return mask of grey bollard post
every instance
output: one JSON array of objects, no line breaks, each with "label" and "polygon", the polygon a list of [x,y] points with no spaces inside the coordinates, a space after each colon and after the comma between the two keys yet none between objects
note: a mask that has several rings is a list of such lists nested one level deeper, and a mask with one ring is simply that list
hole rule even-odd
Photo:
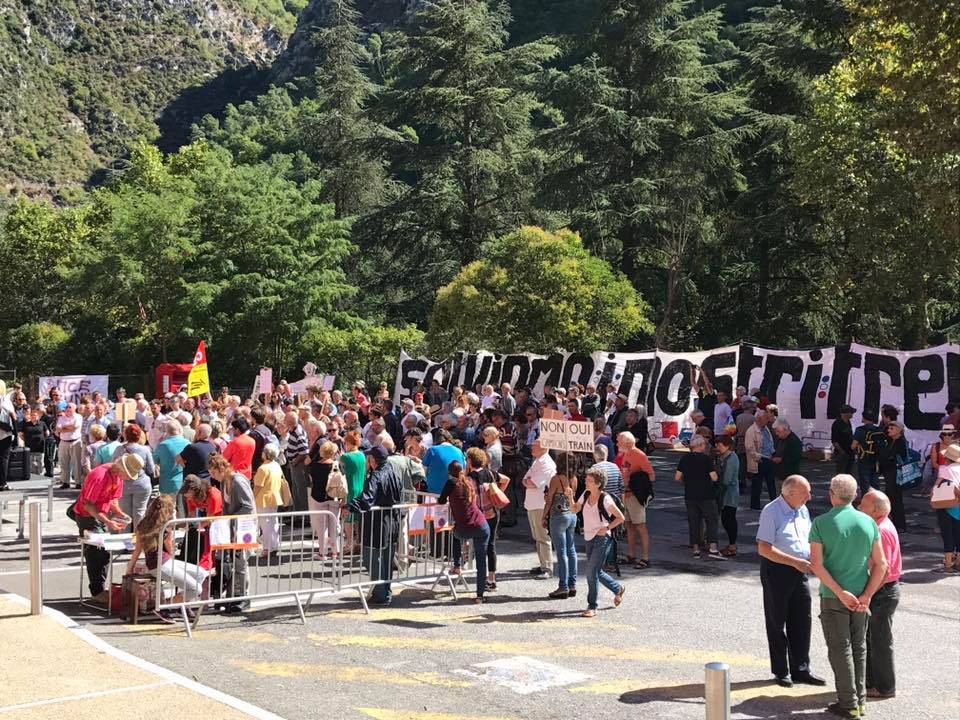
[{"label": "grey bollard post", "polygon": [[31,615],[38,615],[42,613],[42,539],[41,516],[41,501],[29,502],[29,551]]},{"label": "grey bollard post", "polygon": [[17,539],[21,541],[25,537],[24,532],[26,520],[26,506],[28,499],[28,495],[24,494],[19,502],[18,517]]},{"label": "grey bollard post", "polygon": [[47,523],[53,523],[54,501],[54,481],[52,478],[48,487],[47,500]]},{"label": "grey bollard post", "polygon": [[725,663],[713,662],[705,665],[705,694],[706,720],[730,720],[730,696],[729,665]]}]

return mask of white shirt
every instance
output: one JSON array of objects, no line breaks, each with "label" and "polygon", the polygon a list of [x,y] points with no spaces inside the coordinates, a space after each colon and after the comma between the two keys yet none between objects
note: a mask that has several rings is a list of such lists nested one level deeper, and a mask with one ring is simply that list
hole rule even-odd
[{"label": "white shirt", "polygon": [[524,509],[529,510],[536,510],[545,508],[545,490],[552,477],[557,474],[556,464],[547,452],[535,459],[523,479],[529,479],[535,484],[535,488],[525,488]]},{"label": "white shirt", "polygon": [[[81,439],[82,433],[82,424],[83,418],[75,412],[71,418],[64,415],[58,417],[56,426],[59,431],[61,441],[71,442]],[[75,428],[71,431],[64,431],[63,428],[71,424]]]},{"label": "white shirt", "polygon": [[500,396],[495,392],[490,395],[484,395],[481,399],[481,409],[484,410],[495,407],[496,403]]},{"label": "white shirt", "polygon": [[714,426],[714,434],[719,435],[723,433],[725,426],[731,418],[732,414],[732,408],[728,403],[724,402],[725,403],[719,403],[715,406],[713,422]]},{"label": "white shirt", "polygon": [[[609,526],[608,522],[602,519],[599,512],[599,503],[593,505],[590,501],[585,501],[582,507],[583,525],[584,537],[585,541],[591,541],[597,534],[598,530]],[[608,493],[603,493],[604,506],[608,514],[612,517],[615,504],[611,497]]]}]

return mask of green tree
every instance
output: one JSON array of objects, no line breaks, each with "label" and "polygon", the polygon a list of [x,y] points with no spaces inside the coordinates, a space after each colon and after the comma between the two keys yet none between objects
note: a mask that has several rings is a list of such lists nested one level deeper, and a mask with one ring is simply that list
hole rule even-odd
[{"label": "green tree", "polygon": [[660,319],[656,339],[659,346],[682,341],[675,328],[684,295],[694,293],[690,278],[706,247],[716,239],[716,217],[723,204],[724,194],[739,184],[734,149],[743,135],[736,122],[744,107],[741,92],[727,82],[733,67],[733,47],[719,37],[720,12],[699,12],[680,0],[604,0],[596,24],[579,50],[587,58],[567,72],[552,72],[550,100],[563,112],[563,121],[543,136],[553,155],[547,186],[553,206],[569,212],[571,226],[583,233],[590,247],[616,262],[636,287],[653,288]]},{"label": "green tree", "polygon": [[465,348],[505,352],[529,351],[546,353],[562,350],[587,352],[614,347],[641,334],[649,334],[653,328],[647,317],[649,308],[627,280],[613,271],[607,262],[588,253],[577,234],[566,229],[553,233],[534,227],[524,227],[494,241],[485,247],[480,259],[466,266],[452,282],[438,290],[429,322],[428,343],[430,352],[441,355]]},{"label": "green tree", "polygon": [[318,169],[322,187],[322,198],[334,205],[337,219],[354,216],[380,206],[392,195],[393,185],[387,175],[384,145],[402,142],[403,137],[372,118],[368,106],[379,89],[367,73],[373,58],[363,44],[358,15],[352,0],[331,0],[326,4],[324,22],[314,34],[314,40],[319,56],[308,94],[300,104],[298,122],[305,149]]},{"label": "green tree", "polygon": [[541,108],[535,89],[545,62],[554,56],[555,48],[544,40],[508,48],[508,28],[510,17],[506,4],[492,4],[484,0],[442,0],[424,5],[396,47],[386,53],[388,81],[384,95],[385,111],[395,116],[397,124],[407,124],[416,142],[407,144],[396,161],[399,174],[411,180],[411,188],[385,211],[365,223],[364,247],[382,253],[377,266],[391,269],[390,282],[407,281],[403,296],[390,298],[401,312],[422,308],[423,289],[448,280],[460,266],[476,258],[484,240],[534,219],[533,200],[544,158],[534,144],[533,114]]},{"label": "green tree", "polygon": [[47,322],[34,322],[21,325],[6,332],[7,362],[17,369],[19,377],[45,374],[54,371],[60,364],[63,353],[71,338],[71,334],[59,325]]},{"label": "green tree", "polygon": [[341,328],[324,325],[313,328],[304,335],[300,350],[304,360],[314,362],[323,372],[337,375],[340,385],[362,379],[370,385],[384,381],[393,386],[398,357],[402,349],[414,356],[424,351],[424,333],[413,326],[388,326],[364,323],[357,327]]}]

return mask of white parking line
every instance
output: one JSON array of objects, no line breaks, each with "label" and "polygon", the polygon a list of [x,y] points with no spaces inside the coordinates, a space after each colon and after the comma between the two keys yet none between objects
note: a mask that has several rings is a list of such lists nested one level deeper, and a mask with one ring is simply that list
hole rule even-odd
[{"label": "white parking line", "polygon": [[160,687],[172,684],[170,681],[137,685],[107,690],[53,698],[41,700],[20,704],[4,706],[0,707],[0,713],[4,713],[12,711],[46,705],[55,704],[77,700],[87,699],[122,693]]}]

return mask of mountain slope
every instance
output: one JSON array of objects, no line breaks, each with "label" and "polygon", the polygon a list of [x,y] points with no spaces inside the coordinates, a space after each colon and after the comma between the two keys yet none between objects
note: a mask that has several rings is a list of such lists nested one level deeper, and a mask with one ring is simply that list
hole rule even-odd
[{"label": "mountain slope", "polygon": [[194,88],[191,100],[178,106],[176,121],[183,125],[208,110],[203,87],[226,71],[241,79],[246,70],[267,66],[284,47],[287,34],[294,26],[297,6],[283,7],[278,0],[0,0],[0,192],[70,197],[70,189],[86,181],[94,170],[123,154],[127,145],[136,138],[157,139],[157,116],[187,89]]}]

